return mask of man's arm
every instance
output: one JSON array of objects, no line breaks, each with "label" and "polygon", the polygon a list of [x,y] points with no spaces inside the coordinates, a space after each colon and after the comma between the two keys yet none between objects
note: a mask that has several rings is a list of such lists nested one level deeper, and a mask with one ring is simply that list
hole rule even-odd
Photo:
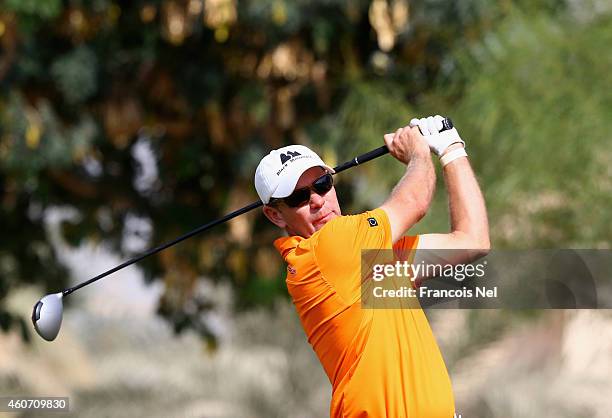
[{"label": "man's arm", "polygon": [[[417,258],[419,249],[445,249],[471,250],[457,252],[449,262],[458,263],[470,262],[487,254],[490,248],[488,221],[484,199],[473,171],[467,157],[460,157],[443,167],[443,172],[449,199],[449,205],[451,229],[450,233],[444,234],[426,234],[420,236],[417,252]],[[461,144],[454,144],[447,148],[445,154],[464,146]]]},{"label": "man's arm", "polygon": [[[487,254],[490,248],[488,221],[484,199],[471,166],[463,149],[465,144],[455,128],[448,130],[442,131],[444,118],[438,115],[432,117],[411,120],[410,125],[419,127],[432,152],[439,156],[443,167],[443,171],[449,199],[449,206],[451,226],[450,234],[426,234],[420,236],[414,262],[439,262],[441,258],[446,263],[458,264],[470,262]],[[445,250],[438,253],[434,250]]]},{"label": "man's arm", "polygon": [[431,203],[435,186],[435,172],[427,143],[419,131],[418,127],[407,127],[398,129],[395,134],[384,134],[384,139],[391,155],[406,165],[406,171],[402,178],[394,188],[389,197],[381,207],[386,213],[389,219],[393,244],[400,239],[404,233],[425,215]]}]

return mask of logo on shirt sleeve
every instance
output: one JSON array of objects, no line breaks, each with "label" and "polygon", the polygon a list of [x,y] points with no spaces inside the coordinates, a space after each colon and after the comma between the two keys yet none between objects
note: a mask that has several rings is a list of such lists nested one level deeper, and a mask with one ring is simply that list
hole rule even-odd
[{"label": "logo on shirt sleeve", "polygon": [[296,269],[289,265],[288,264],[287,269],[290,274],[295,274],[297,273]]},{"label": "logo on shirt sleeve", "polygon": [[376,219],[372,217],[368,218],[367,219],[368,222],[371,228],[372,227],[378,226],[378,223]]}]

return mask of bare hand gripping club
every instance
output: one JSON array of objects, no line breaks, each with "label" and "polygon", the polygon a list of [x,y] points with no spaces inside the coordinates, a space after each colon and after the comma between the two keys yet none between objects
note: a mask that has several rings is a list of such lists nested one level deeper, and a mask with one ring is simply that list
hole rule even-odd
[{"label": "bare hand gripping club", "polygon": [[[133,264],[147,257],[157,253],[191,237],[259,207],[264,204],[260,201],[256,201],[244,207],[199,227],[173,240],[154,248],[88,280],[58,293],[46,295],[33,306],[32,321],[37,332],[41,337],[48,341],[54,340],[59,332],[63,314],[62,298],[79,289]],[[389,149],[384,145],[371,151],[358,156],[334,168],[335,174],[372,160],[388,153]],[[447,118],[443,122],[443,127],[442,131],[452,129],[453,125],[451,120]]]}]

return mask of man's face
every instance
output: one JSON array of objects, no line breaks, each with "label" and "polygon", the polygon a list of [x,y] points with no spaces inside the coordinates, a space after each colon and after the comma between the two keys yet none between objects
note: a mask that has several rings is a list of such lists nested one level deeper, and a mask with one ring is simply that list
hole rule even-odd
[{"label": "man's face", "polygon": [[[334,186],[325,195],[321,196],[311,190],[309,202],[297,208],[289,207],[283,202],[273,206],[264,206],[264,213],[273,223],[282,228],[285,228],[290,235],[296,235],[307,238],[320,229],[328,222],[337,216],[341,216],[341,213]],[[311,186],[313,182],[327,172],[321,167],[313,167],[304,172],[299,179],[295,189]]]}]

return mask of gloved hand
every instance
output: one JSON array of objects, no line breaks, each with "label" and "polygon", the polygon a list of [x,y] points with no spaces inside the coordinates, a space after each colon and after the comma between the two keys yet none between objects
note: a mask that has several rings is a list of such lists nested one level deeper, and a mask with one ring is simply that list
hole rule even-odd
[{"label": "gloved hand", "polygon": [[465,142],[460,137],[456,129],[454,128],[440,132],[443,127],[442,121],[445,119],[441,116],[437,115],[419,119],[415,118],[410,121],[410,126],[418,126],[421,132],[428,144],[432,152],[441,157],[449,146],[455,143],[462,143],[465,147]]}]

